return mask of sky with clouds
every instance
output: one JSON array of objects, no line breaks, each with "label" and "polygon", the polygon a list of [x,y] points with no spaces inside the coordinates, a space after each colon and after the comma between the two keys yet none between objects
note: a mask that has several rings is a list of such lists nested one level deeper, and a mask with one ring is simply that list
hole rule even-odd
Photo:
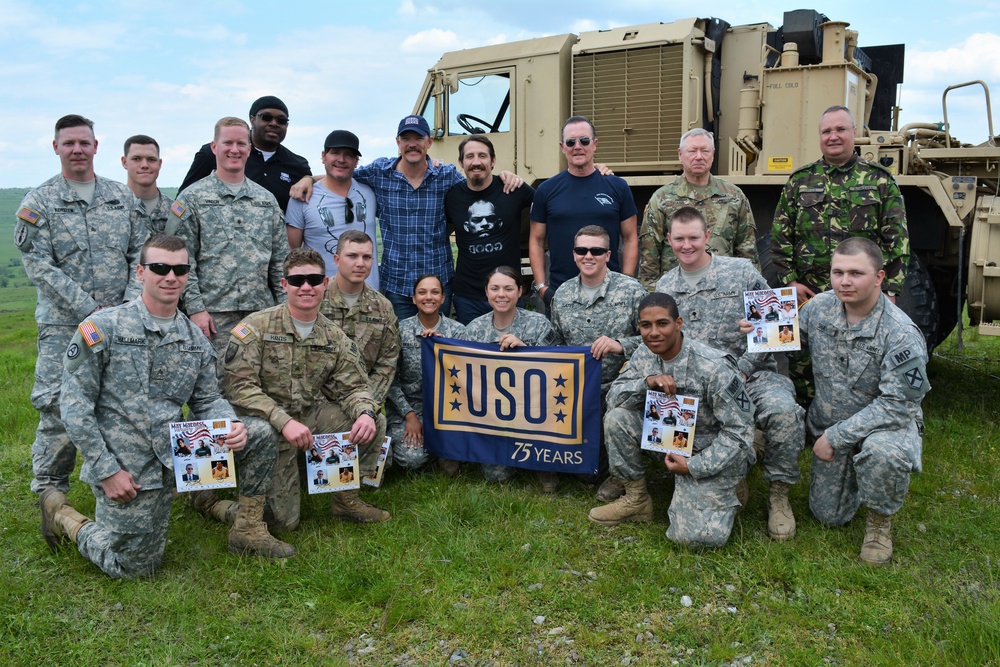
[{"label": "sky with clouds", "polygon": [[[99,146],[95,167],[99,174],[125,181],[119,159],[122,141],[134,133],[150,134],[160,142],[164,161],[160,185],[178,186],[198,146],[210,140],[215,120],[228,114],[246,118],[251,101],[264,94],[278,95],[289,106],[291,121],[285,146],[308,158],[316,171],[323,139],[331,129],[350,129],[361,137],[362,164],[378,156],[395,154],[394,136],[398,120],[412,109],[427,71],[445,51],[543,36],[692,17],[694,11],[736,24],[767,22],[779,27],[783,11],[805,6],[760,1],[692,3],[664,0],[479,2],[400,0],[353,3],[304,0],[286,4],[245,0],[158,1],[92,0],[87,2],[0,0],[0,87],[7,99],[8,130],[0,136],[0,187],[35,186],[59,171],[51,146],[53,121],[66,113],[79,113],[95,120]],[[813,8],[860,31],[860,45],[906,44],[906,70],[901,96],[902,123],[942,121],[941,95],[946,85],[981,78],[1000,96],[1000,1],[877,3],[847,1]],[[983,93],[971,90],[948,97],[954,135],[972,143],[984,141],[988,134]]]}]

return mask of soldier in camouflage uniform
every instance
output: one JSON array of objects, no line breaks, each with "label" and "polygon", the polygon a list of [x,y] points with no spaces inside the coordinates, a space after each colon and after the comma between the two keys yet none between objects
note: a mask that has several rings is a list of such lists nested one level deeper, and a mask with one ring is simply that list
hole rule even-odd
[{"label": "soldier in camouflage uniform", "polygon": [[[235,419],[235,413],[218,391],[215,353],[197,328],[176,309],[187,277],[188,254],[181,238],[157,234],[143,246],[137,276],[144,289],[141,297],[126,304],[95,313],[82,323],[65,353],[61,410],[67,431],[85,458],[80,479],[90,483],[97,503],[94,522],[72,509],[62,492],[49,486],[40,496],[43,535],[53,548],[65,537],[76,543],[81,554],[113,578],[150,575],[159,566],[164,552],[174,481],[169,422],[184,421],[183,406],[189,405],[191,419]],[[295,554],[293,548],[270,537],[262,520],[264,490],[274,464],[275,450],[268,441],[247,441],[247,431],[236,421],[223,442],[235,451],[240,471],[240,491],[247,509],[257,500],[257,512],[243,511],[229,535],[229,551],[277,557]]]},{"label": "soldier in camouflage uniform", "polygon": [[247,123],[238,118],[226,117],[216,123],[213,147],[217,163],[216,171],[181,192],[171,210],[173,214],[167,225],[167,232],[176,234],[187,241],[191,254],[191,276],[183,304],[185,312],[213,343],[221,359],[229,340],[229,332],[245,315],[274,305],[284,297],[280,286],[283,259],[289,250],[283,215],[273,195],[261,186],[245,177],[245,166],[251,148]]},{"label": "soldier in camouflage uniform", "polygon": [[726,544],[741,505],[736,491],[754,462],[752,408],[740,372],[730,355],[681,334],[682,320],[673,297],[656,291],[643,299],[639,307],[639,328],[645,344],[636,351],[608,393],[604,429],[612,475],[625,480],[626,494],[612,503],[591,509],[589,519],[609,527],[624,521],[652,521],[653,503],[647,492],[645,473],[639,442],[647,389],[700,398],[692,454],[690,459],[671,452],[664,458],[667,469],[674,473],[675,489],[668,512],[670,524],[666,534],[670,540],[687,546],[716,547]]},{"label": "soldier in camouflage uniform", "polygon": [[59,417],[59,397],[63,358],[77,325],[91,313],[135,297],[140,289],[136,283],[129,284],[141,247],[148,234],[144,225],[137,219],[137,202],[125,185],[94,175],[93,160],[98,146],[91,121],[78,115],[67,115],[56,121],[53,147],[61,162],[61,173],[25,195],[17,215],[14,240],[23,257],[24,270],[39,292],[35,314],[38,327],[38,352],[31,403],[40,412],[36,437],[31,449],[34,478],[30,488],[37,493],[50,486],[68,493],[70,476],[75,465],[76,453]]},{"label": "soldier in camouflage uniform", "polygon": [[818,520],[828,525],[843,525],[851,520],[861,503],[868,507],[865,536],[860,556],[865,563],[876,565],[887,563],[892,557],[891,518],[901,507],[908,489],[910,473],[921,472],[922,434],[921,399],[930,388],[925,366],[928,358],[923,337],[912,321],[880,292],[884,276],[881,250],[869,239],[855,238],[843,241],[832,254],[832,290],[818,295],[799,312],[802,337],[811,349],[816,381],[816,396],[808,411],[807,430],[815,441],[809,506]]},{"label": "soldier in camouflage uniform", "polygon": [[[543,315],[522,309],[516,305],[522,294],[517,270],[507,266],[501,266],[493,270],[487,279],[486,292],[492,311],[473,320],[466,326],[465,339],[485,343],[496,343],[503,350],[524,346],[550,346],[555,344],[556,334],[549,320]],[[482,464],[481,469],[488,482],[500,482],[508,480],[516,473],[512,467],[490,464]],[[549,472],[539,471],[539,478],[545,491],[550,492],[556,489]]]},{"label": "soldier in camouflage uniform", "polygon": [[862,160],[854,151],[855,124],[849,110],[835,105],[823,113],[820,123],[821,159],[794,172],[784,186],[775,214],[772,230],[771,251],[779,284],[797,285],[799,303],[830,287],[830,257],[838,243],[853,236],[863,236],[875,242],[883,253],[887,276],[882,289],[892,298],[902,290],[910,253],[903,198],[891,173],[879,165]]},{"label": "soldier in camouflage uniform", "polygon": [[[250,434],[261,432],[270,440],[277,441],[278,461],[268,495],[268,505],[273,515],[275,531],[294,530],[300,522],[300,465],[305,459],[297,453],[311,448],[314,433],[321,434],[350,431],[350,441],[358,446],[360,475],[364,477],[374,472],[385,432],[385,421],[371,395],[356,344],[340,329],[319,312],[328,282],[322,257],[310,248],[300,247],[287,255],[282,286],[288,296],[287,303],[249,315],[233,330],[225,361],[225,393],[240,415],[244,416]],[[331,494],[331,514],[338,519],[362,523],[387,521],[389,513],[361,502],[356,489]],[[232,512],[228,501],[211,502],[199,499],[197,506],[206,513],[224,522]]]},{"label": "soldier in camouflage uniform", "polygon": [[[425,274],[416,280],[413,291],[413,300],[419,313],[400,322],[401,352],[396,373],[389,391],[386,409],[388,434],[392,439],[392,459],[406,469],[416,469],[428,461],[428,455],[423,445],[422,422],[422,339],[427,336],[435,335],[462,340],[465,336],[465,326],[440,314],[440,309],[444,301],[444,290],[440,280],[435,274]],[[441,459],[442,470],[450,474],[457,472],[458,462]]]},{"label": "soldier in camouflage uniform", "polygon": [[390,300],[365,283],[374,262],[372,238],[360,230],[348,230],[340,235],[334,259],[339,269],[330,285],[321,307],[322,314],[340,328],[357,344],[368,380],[370,393],[379,407],[384,403],[395,374],[400,345],[399,324]]},{"label": "soldier in camouflage uniform", "polygon": [[788,497],[789,486],[800,480],[798,457],[804,445],[804,409],[796,403],[793,385],[789,379],[779,374],[773,356],[767,353],[747,353],[747,337],[739,332],[736,323],[744,319],[743,292],[769,289],[766,281],[749,261],[741,258],[717,256],[708,252],[710,233],[699,210],[685,206],[673,214],[668,231],[668,239],[681,264],[658,280],[655,290],[672,295],[676,299],[686,335],[728,352],[737,360],[737,365],[746,381],[746,390],[754,405],[754,421],[764,434],[765,442],[763,461],[764,478],[770,482],[768,506],[768,532],[772,538],[781,541],[793,538],[796,531],[794,515]]},{"label": "soldier in camouflage uniform", "polygon": [[159,146],[155,139],[146,135],[135,135],[125,140],[122,164],[128,174],[126,184],[139,201],[138,214],[151,234],[164,233],[173,200],[162,193],[157,186],[157,180],[162,164],[162,160],[159,155]]},{"label": "soldier in camouflage uniform", "polygon": [[758,268],[760,264],[756,247],[756,227],[748,199],[738,187],[715,177],[710,172],[714,159],[715,147],[713,134],[699,127],[684,133],[677,152],[684,172],[674,180],[658,189],[652,196],[645,210],[639,241],[639,279],[647,289],[652,290],[657,280],[669,270],[677,266],[677,260],[666,238],[669,220],[676,210],[685,206],[694,207],[704,216],[711,232],[710,246],[712,254],[747,258]]},{"label": "soldier in camouflage uniform", "polygon": [[[607,265],[610,257],[610,237],[604,229],[596,225],[587,225],[575,234],[573,253],[580,274],[559,286],[549,308],[557,345],[590,346],[592,355],[602,363],[601,395],[603,400],[626,360],[642,343],[637,328],[639,302],[647,293],[638,281],[631,277],[609,270]],[[597,491],[597,498],[605,502],[613,501],[624,493],[624,482],[609,476]],[[606,468],[606,451],[602,444],[600,468],[602,473]]]}]

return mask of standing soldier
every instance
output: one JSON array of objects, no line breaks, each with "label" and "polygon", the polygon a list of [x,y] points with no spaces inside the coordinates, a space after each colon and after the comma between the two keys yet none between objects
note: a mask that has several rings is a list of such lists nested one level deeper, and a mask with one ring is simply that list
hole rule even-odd
[{"label": "standing soldier", "polygon": [[687,206],[697,209],[705,219],[711,233],[710,248],[713,254],[749,259],[759,270],[759,261],[756,245],[756,228],[749,201],[740,188],[710,174],[715,152],[714,135],[701,127],[687,131],[681,138],[677,153],[682,165],[682,175],[657,190],[652,196],[645,210],[639,241],[639,279],[650,291],[661,276],[677,265],[677,259],[666,238],[669,220],[677,209]]},{"label": "standing soldier", "polygon": [[794,172],[784,186],[775,214],[772,230],[771,250],[779,284],[796,285],[799,304],[830,287],[830,269],[832,252],[840,242],[853,236],[863,236],[875,242],[883,254],[886,276],[882,289],[893,302],[902,289],[910,254],[904,202],[892,174],[880,165],[862,160],[855,152],[855,124],[851,112],[843,106],[834,106],[823,112],[819,127],[822,158]]},{"label": "standing soldier", "polygon": [[[215,354],[196,327],[176,309],[190,269],[184,241],[174,236],[154,235],[142,248],[137,277],[143,288],[141,297],[121,306],[100,311],[83,321],[66,351],[61,408],[67,431],[85,458],[80,478],[90,484],[97,504],[93,521],[73,509],[62,492],[49,486],[41,494],[42,533],[53,548],[65,537],[75,543],[80,553],[113,578],[148,576],[159,567],[165,548],[172,496],[175,483],[168,423],[184,420],[183,406],[189,406],[192,419],[236,419],[236,415],[218,391]],[[234,420],[224,443],[235,452],[240,471],[241,510],[229,535],[229,551],[271,557],[294,556],[294,548],[271,537],[263,521],[263,501],[275,458],[274,445],[265,440],[247,440],[247,432],[241,422]]]},{"label": "standing soldier", "polygon": [[164,232],[173,200],[162,193],[157,186],[157,181],[162,165],[162,160],[159,154],[159,146],[155,139],[146,135],[134,135],[125,141],[122,165],[127,172],[127,186],[141,203],[139,213],[151,234]]},{"label": "standing soldier", "polygon": [[123,184],[94,175],[93,162],[98,146],[91,120],[78,115],[67,115],[56,121],[53,147],[61,162],[62,172],[26,195],[18,212],[14,240],[22,254],[25,271],[37,288],[38,354],[31,400],[40,417],[32,450],[33,480],[30,487],[37,494],[50,487],[67,494],[76,456],[74,445],[67,436],[58,411],[63,359],[78,324],[96,310],[120,304],[138,293],[138,284],[128,285],[142,245],[149,232],[138,218],[135,198]]},{"label": "standing soldier", "polygon": [[245,168],[251,148],[249,126],[239,118],[227,117],[217,121],[212,146],[217,162],[216,170],[181,193],[171,209],[174,215],[168,224],[167,231],[186,239],[190,251],[191,276],[184,300],[184,311],[213,343],[221,359],[229,340],[229,332],[247,314],[272,306],[283,296],[280,285],[282,263],[288,251],[287,235],[282,214],[274,195],[245,176]]}]

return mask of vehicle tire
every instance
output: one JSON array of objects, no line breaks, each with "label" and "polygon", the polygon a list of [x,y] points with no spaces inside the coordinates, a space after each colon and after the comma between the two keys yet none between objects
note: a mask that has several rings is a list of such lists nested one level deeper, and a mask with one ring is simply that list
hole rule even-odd
[{"label": "vehicle tire", "polygon": [[939,335],[940,319],[938,299],[934,284],[928,271],[916,253],[911,254],[903,289],[897,300],[897,304],[911,319],[923,333],[929,354],[940,340]]}]

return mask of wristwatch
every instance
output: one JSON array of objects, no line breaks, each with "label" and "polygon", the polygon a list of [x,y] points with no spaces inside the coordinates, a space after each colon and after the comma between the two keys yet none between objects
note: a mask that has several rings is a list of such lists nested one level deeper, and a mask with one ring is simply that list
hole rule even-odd
[{"label": "wristwatch", "polygon": [[541,289],[548,287],[544,282],[540,283],[537,283],[533,282],[532,285],[533,290],[537,293],[538,291],[539,293]]},{"label": "wristwatch", "polygon": [[377,421],[377,418],[376,413],[371,410],[367,409],[364,410],[363,409],[359,415],[359,416],[366,415],[370,417],[375,421]]}]

